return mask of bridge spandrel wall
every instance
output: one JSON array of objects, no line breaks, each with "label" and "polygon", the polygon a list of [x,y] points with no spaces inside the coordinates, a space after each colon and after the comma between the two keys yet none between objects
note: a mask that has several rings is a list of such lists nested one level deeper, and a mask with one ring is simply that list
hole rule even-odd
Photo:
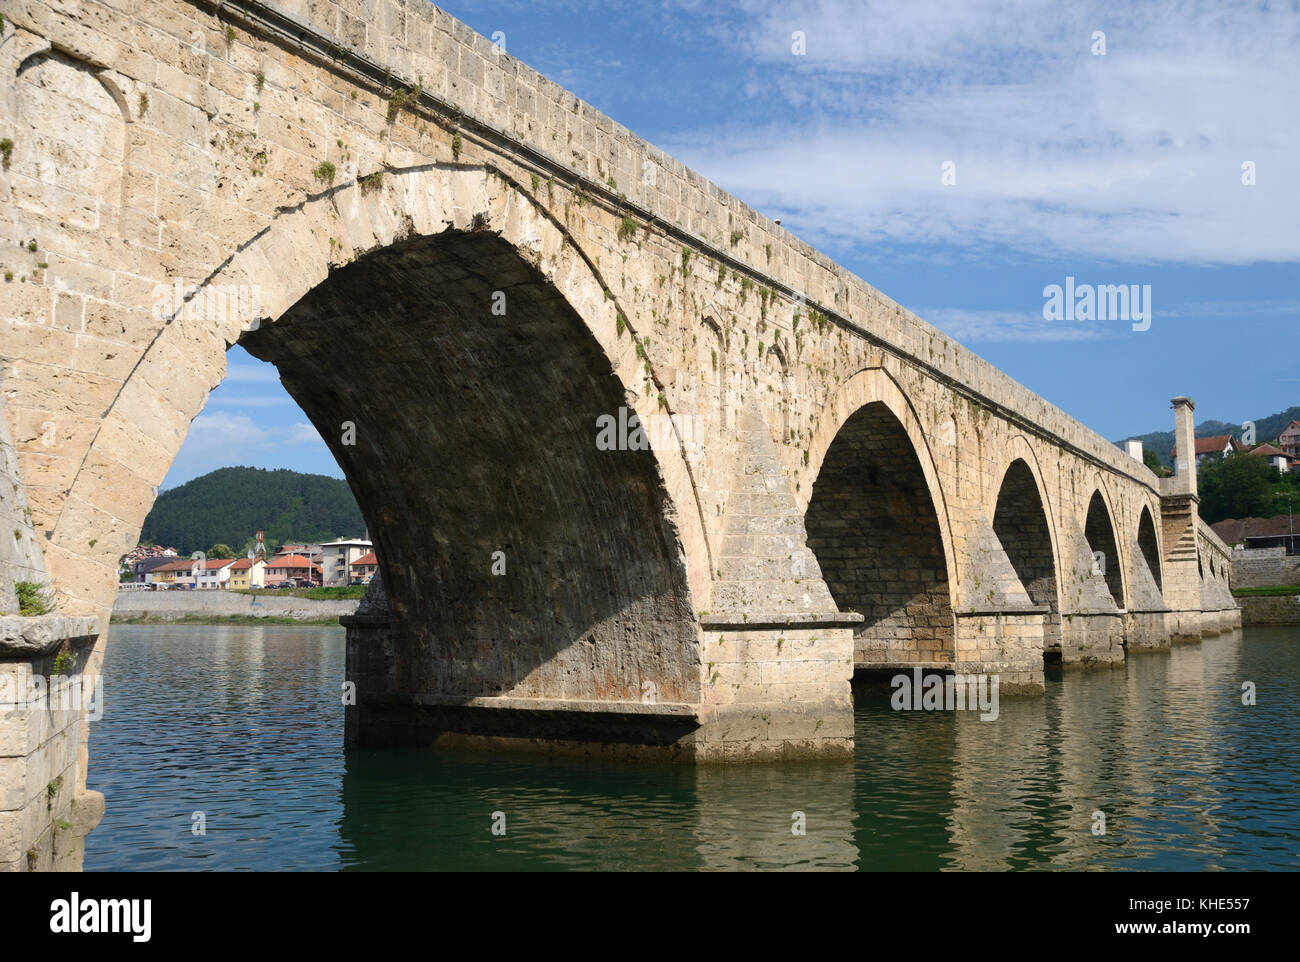
[{"label": "bridge spandrel wall", "polygon": [[[50,312],[71,298],[83,319],[117,319],[128,343],[99,344],[78,328],[77,344],[99,352],[68,369],[93,384],[111,353],[123,377],[151,338],[139,312],[153,307],[154,286],[177,277],[198,282],[218,270],[229,282],[253,282],[269,272],[246,247],[271,224],[283,226],[295,244],[271,270],[321,279],[321,265],[343,264],[401,225],[408,196],[361,217],[395,221],[355,230],[357,218],[341,216],[338,231],[318,232],[300,206],[356,179],[389,176],[415,165],[488,163],[565,227],[569,241],[603,280],[652,376],[634,389],[655,411],[703,418],[694,435],[708,439],[692,480],[701,524],[720,537],[734,451],[699,377],[703,317],[717,324],[720,408],[756,403],[779,439],[779,456],[797,490],[806,493],[814,473],[806,462],[821,406],[852,373],[888,356],[825,315],[836,311],[940,374],[1000,402],[1116,462],[1120,456],[970,354],[772,224],[425,3],[269,5],[306,29],[312,42],[277,46],[256,4],[226,4],[219,19],[204,5],[176,1],[146,19],[106,11],[102,22],[71,27],[44,15],[17,27],[27,48],[38,49],[51,33],[60,45],[87,51],[89,69],[114,89],[132,172],[106,221],[120,224],[119,234],[46,231],[64,259],[50,274],[67,296],[42,293]],[[170,417],[167,400],[145,395],[137,408],[160,407],[153,438],[130,440],[145,451],[141,491],[156,483],[194,405]],[[220,368],[207,363],[187,378],[177,362],[153,379],[167,395],[192,388],[201,396],[220,378]],[[32,421],[52,413],[45,373],[18,391],[20,416]],[[422,89],[449,107],[389,111],[394,91],[421,78]],[[76,473],[98,425],[71,426],[62,469]],[[296,285],[263,284],[263,307],[272,318],[287,307]],[[41,522],[61,516],[68,477],[50,483]],[[388,88],[357,75],[365,59],[391,69]],[[14,127],[20,165],[33,144],[21,117]],[[935,385],[932,413],[955,405],[951,388]],[[17,219],[36,228],[47,211],[19,204]],[[103,584],[73,586],[79,603],[94,604]],[[41,458],[29,445],[23,451],[25,473],[36,476]],[[110,377],[103,384],[104,408],[125,382]],[[110,552],[107,546],[93,558],[106,582]],[[62,570],[83,567],[71,548]],[[936,432],[955,419],[949,414],[927,427]],[[331,197],[329,203],[361,204],[359,197]],[[92,267],[107,271],[96,286]],[[576,191],[573,174],[589,179]]]}]

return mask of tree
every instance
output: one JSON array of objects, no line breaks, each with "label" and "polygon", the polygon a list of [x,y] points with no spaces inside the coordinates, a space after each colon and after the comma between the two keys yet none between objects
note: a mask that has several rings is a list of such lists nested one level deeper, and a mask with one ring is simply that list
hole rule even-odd
[{"label": "tree", "polygon": [[227,545],[223,543],[219,543],[214,545],[207,551],[207,557],[211,559],[226,560],[234,558],[233,550]]},{"label": "tree", "polygon": [[1158,477],[1162,477],[1167,475],[1168,469],[1164,466],[1156,452],[1150,449],[1144,449],[1143,454],[1144,464]]},{"label": "tree", "polygon": [[173,547],[186,556],[209,545],[245,546],[240,554],[247,554],[247,540],[254,531],[265,529],[267,542],[313,542],[325,539],[336,530],[359,532],[365,524],[347,482],[334,478],[286,471],[236,467],[222,468],[162,493],[146,518],[141,533],[142,542],[154,541]]},{"label": "tree", "polygon": [[1276,470],[1264,457],[1241,454],[1208,461],[1198,469],[1198,488],[1201,501],[1200,516],[1212,524],[1225,519],[1271,516],[1273,484],[1279,475]]}]

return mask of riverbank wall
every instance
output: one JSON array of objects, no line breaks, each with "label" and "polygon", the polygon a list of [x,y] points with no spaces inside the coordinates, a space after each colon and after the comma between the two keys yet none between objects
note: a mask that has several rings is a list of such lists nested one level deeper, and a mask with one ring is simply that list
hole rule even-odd
[{"label": "riverbank wall", "polygon": [[1283,547],[1257,549],[1237,549],[1232,552],[1232,588],[1284,586],[1300,584],[1300,555],[1286,555]]},{"label": "riverbank wall", "polygon": [[220,590],[204,591],[120,592],[112,611],[112,622],[156,622],[161,623],[209,620],[222,622],[238,619],[287,619],[312,623],[336,622],[338,618],[355,613],[360,600],[313,600],[287,595],[283,597],[268,594],[252,595]]},{"label": "riverbank wall", "polygon": [[1242,597],[1237,599],[1242,609],[1242,625],[1246,627],[1253,626],[1300,626],[1300,590],[1294,595],[1251,597]]}]

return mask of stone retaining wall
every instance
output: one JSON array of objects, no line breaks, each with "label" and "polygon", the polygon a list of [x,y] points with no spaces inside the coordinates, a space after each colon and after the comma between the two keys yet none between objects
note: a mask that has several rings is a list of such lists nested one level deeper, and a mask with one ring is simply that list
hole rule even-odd
[{"label": "stone retaining wall", "polygon": [[195,591],[121,592],[111,613],[114,621],[147,617],[164,620],[179,620],[187,616],[213,616],[284,617],[307,619],[335,618],[353,614],[359,604],[358,600],[329,600],[317,601],[289,596],[251,595],[219,590]]},{"label": "stone retaining wall", "polygon": [[1300,556],[1287,556],[1283,547],[1257,549],[1243,549],[1232,552],[1232,583],[1234,587],[1255,587],[1300,584]]},{"label": "stone retaining wall", "polygon": [[1291,625],[1300,626],[1300,588],[1295,595],[1260,597],[1245,597],[1239,599],[1242,610],[1242,626]]}]

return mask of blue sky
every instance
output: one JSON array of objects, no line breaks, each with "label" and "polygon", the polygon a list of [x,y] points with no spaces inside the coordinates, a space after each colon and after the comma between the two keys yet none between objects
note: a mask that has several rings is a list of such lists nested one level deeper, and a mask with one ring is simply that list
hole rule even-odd
[{"label": "blue sky", "polygon": [[[1155,0],[1141,5],[824,0],[674,2],[448,2],[441,6],[485,36],[502,31],[508,51],[785,226],[1108,439],[1173,427],[1168,398],[1185,393],[1197,400],[1197,416],[1242,422],[1300,404],[1300,11],[1279,3],[1228,5]],[[195,423],[164,488],[229,463],[341,474],[323,444],[267,366],[235,347],[228,376]],[[1076,283],[1151,285],[1151,329],[1136,332],[1129,321],[1044,321],[1044,286]],[[955,184],[941,182],[944,163],[955,164]],[[805,54],[793,53],[796,30],[804,36]],[[1255,184],[1243,184],[1245,163],[1253,164]]]}]

